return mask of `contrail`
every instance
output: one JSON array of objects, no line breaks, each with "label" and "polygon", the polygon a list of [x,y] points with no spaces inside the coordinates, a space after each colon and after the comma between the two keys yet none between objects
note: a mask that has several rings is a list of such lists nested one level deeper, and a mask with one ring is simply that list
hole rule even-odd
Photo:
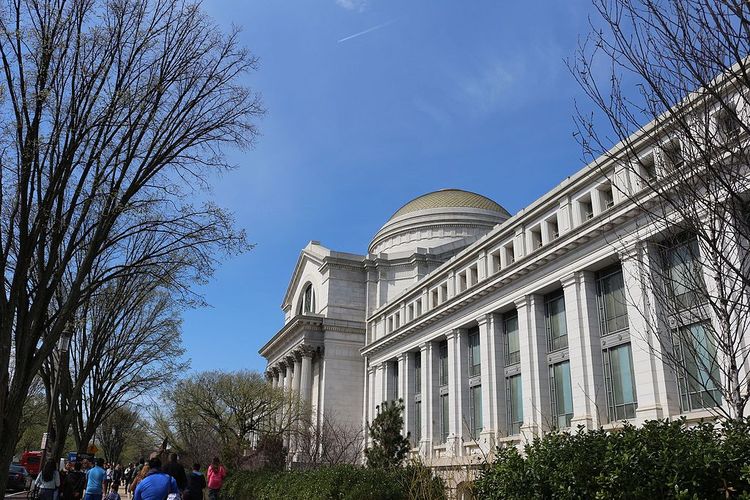
[{"label": "contrail", "polygon": [[337,43],[341,43],[348,40],[358,37],[371,32],[382,28],[387,26],[398,20],[395,18],[380,24],[372,27],[365,30],[343,38],[339,39]]}]

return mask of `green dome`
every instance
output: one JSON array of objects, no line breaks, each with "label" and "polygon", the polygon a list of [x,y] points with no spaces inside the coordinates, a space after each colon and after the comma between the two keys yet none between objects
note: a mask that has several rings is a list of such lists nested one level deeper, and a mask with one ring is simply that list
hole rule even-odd
[{"label": "green dome", "polygon": [[422,210],[456,207],[465,208],[473,208],[497,212],[506,216],[511,216],[502,206],[487,197],[474,193],[457,189],[445,189],[422,195],[405,204],[390,217],[389,221],[401,216]]}]

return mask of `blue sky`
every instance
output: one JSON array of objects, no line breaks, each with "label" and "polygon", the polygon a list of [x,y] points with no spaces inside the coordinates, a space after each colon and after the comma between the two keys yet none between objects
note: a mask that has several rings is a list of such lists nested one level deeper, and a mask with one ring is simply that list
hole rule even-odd
[{"label": "blue sky", "polygon": [[208,285],[199,289],[211,306],[185,313],[184,340],[193,369],[263,369],[265,364],[256,351],[284,324],[280,305],[300,250],[312,239],[337,250],[365,254],[370,239],[395,210],[414,197],[438,189],[454,187],[484,194],[515,213],[582,167],[582,151],[573,136],[574,100],[589,106],[563,62],[573,56],[579,37],[587,33],[590,0],[523,2],[432,0],[318,0],[314,1],[206,0],[203,6],[221,26],[240,25],[242,42],[260,58],[260,70],[246,77],[246,84],[262,94],[268,114],[258,123],[261,135],[254,150],[230,152],[230,160],[239,167],[214,179],[212,197],[234,215],[256,249],[224,262]]}]

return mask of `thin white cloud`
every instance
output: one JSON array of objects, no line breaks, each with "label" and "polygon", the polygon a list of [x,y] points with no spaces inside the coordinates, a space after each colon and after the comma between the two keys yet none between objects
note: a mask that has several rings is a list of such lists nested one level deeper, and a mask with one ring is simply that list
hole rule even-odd
[{"label": "thin white cloud", "polygon": [[385,27],[391,24],[397,20],[395,18],[390,20],[357,33],[347,36],[343,38],[339,39],[337,43],[341,43],[348,40],[367,34]]},{"label": "thin white cloud", "polygon": [[368,4],[368,0],[336,0],[336,4],[343,8],[347,10],[356,10],[361,12],[364,11]]}]

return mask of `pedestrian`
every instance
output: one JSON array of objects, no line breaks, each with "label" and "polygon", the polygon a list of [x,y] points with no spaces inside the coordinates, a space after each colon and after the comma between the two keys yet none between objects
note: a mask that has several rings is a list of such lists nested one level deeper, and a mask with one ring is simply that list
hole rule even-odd
[{"label": "pedestrian", "polygon": [[118,491],[122,481],[123,475],[122,466],[118,463],[114,468],[112,475],[112,484],[116,491]]},{"label": "pedestrian", "polygon": [[148,473],[150,469],[149,465],[146,464],[141,467],[140,471],[136,474],[132,482],[129,487],[128,492],[134,494],[136,488],[139,483],[145,478]]},{"label": "pedestrian", "polygon": [[108,493],[110,486],[112,482],[113,471],[111,463],[107,463],[105,467],[105,478],[103,484],[103,489],[102,493],[104,494]]},{"label": "pedestrian", "polygon": [[120,500],[120,496],[117,490],[117,488],[113,482],[109,492],[105,498],[104,500]]},{"label": "pedestrian", "polygon": [[223,484],[223,481],[226,475],[226,470],[220,462],[219,457],[214,457],[212,463],[208,468],[207,475],[207,484],[209,491],[209,500],[219,500],[220,494],[220,490]]},{"label": "pedestrian", "polygon": [[163,472],[173,477],[177,484],[178,488],[182,493],[187,487],[187,479],[184,466],[178,462],[178,457],[176,453],[170,453],[169,462],[163,467]]},{"label": "pedestrian", "polygon": [[133,463],[129,463],[127,467],[124,472],[124,480],[126,488],[126,491],[131,482],[133,477],[134,465]]},{"label": "pedestrian", "polygon": [[80,500],[86,485],[85,475],[81,471],[81,462],[76,462],[72,464],[72,469],[67,473],[63,483],[62,491],[64,500]]},{"label": "pedestrian", "polygon": [[103,469],[104,461],[101,457],[96,460],[96,465],[87,471],[86,478],[87,479],[84,500],[102,500],[103,494],[103,483],[106,477],[106,471]]},{"label": "pedestrian", "polygon": [[60,475],[53,460],[48,460],[45,464],[40,474],[38,474],[34,485],[39,488],[39,500],[56,500],[56,493],[60,485]]},{"label": "pedestrian", "polygon": [[205,476],[200,472],[200,463],[195,463],[192,470],[187,479],[187,489],[183,496],[183,500],[203,500],[203,492],[207,485]]},{"label": "pedestrian", "polygon": [[139,483],[135,490],[133,500],[166,500],[170,494],[179,496],[179,490],[175,479],[161,470],[161,460],[156,457],[149,460],[149,471],[145,478]]}]

